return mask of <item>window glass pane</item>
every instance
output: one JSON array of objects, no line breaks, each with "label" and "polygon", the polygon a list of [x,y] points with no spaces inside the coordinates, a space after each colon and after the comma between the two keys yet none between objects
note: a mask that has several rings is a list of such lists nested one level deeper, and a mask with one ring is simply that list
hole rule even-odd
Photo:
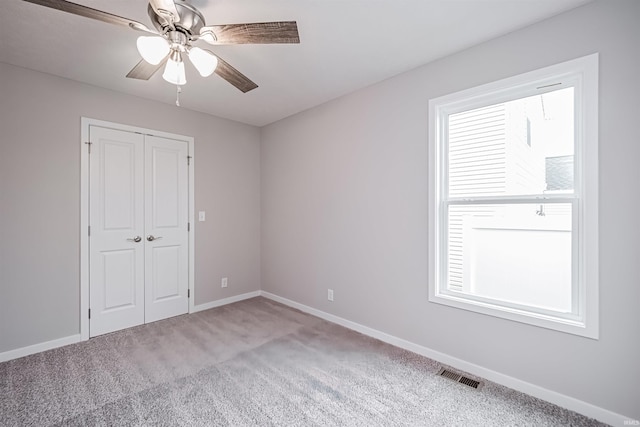
[{"label": "window glass pane", "polygon": [[548,203],[544,204],[512,204],[450,205],[448,213],[448,241],[447,290],[472,296],[565,313],[571,313],[572,279],[571,269],[572,263],[572,206],[568,203]]},{"label": "window glass pane", "polygon": [[573,193],[574,123],[574,87],[448,115],[448,197],[525,195],[549,193]]}]

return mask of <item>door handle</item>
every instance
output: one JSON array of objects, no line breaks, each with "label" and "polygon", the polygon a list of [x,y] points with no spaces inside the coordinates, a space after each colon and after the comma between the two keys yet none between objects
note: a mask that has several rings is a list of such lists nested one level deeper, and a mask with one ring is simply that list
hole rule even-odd
[{"label": "door handle", "polygon": [[143,239],[139,236],[137,236],[133,238],[128,238],[125,240],[135,242],[137,243],[141,241]]},{"label": "door handle", "polygon": [[151,242],[152,241],[160,239],[162,239],[162,236],[155,237],[152,235],[148,235],[147,237],[147,241]]}]

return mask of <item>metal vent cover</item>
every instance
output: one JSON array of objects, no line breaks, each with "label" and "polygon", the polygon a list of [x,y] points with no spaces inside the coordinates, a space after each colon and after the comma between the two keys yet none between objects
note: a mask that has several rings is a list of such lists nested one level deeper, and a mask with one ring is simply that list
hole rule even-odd
[{"label": "metal vent cover", "polygon": [[438,375],[454,381],[458,382],[467,386],[475,389],[479,389],[482,387],[483,383],[480,381],[475,380],[462,375],[456,372],[449,370],[445,368],[440,368]]}]

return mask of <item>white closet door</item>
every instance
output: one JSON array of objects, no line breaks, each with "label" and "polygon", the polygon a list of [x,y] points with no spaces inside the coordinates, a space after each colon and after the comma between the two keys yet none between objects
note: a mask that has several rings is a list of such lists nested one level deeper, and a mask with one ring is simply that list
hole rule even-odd
[{"label": "white closet door", "polygon": [[188,147],[186,142],[146,135],[145,152],[145,318],[146,323],[174,316],[188,312],[188,180],[187,160]]},{"label": "white closet door", "polygon": [[90,228],[89,249],[90,253],[89,284],[91,314],[89,328],[91,337],[188,312],[188,146],[187,142],[94,126],[90,126],[91,153],[90,158]]},{"label": "white closet door", "polygon": [[144,200],[142,196],[144,189],[144,154],[143,135],[99,127],[90,126],[91,153],[90,158],[90,277],[90,337],[144,323],[145,314],[144,289]]}]

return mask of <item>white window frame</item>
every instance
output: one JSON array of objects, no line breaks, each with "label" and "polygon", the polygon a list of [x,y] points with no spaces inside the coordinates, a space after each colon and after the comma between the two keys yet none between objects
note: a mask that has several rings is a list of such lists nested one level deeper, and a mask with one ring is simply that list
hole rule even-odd
[{"label": "white window frame", "polygon": [[[595,339],[599,337],[598,220],[598,53],[429,100],[429,301],[436,303]],[[573,314],[565,315],[473,297],[447,289],[446,277],[447,265],[447,223],[446,208],[451,204],[447,192],[447,130],[448,116],[455,113],[559,89],[558,82],[569,83],[575,88],[575,116],[574,195],[550,194],[538,195],[538,202],[560,202],[571,203],[573,207],[572,246],[572,269],[573,283],[572,294]],[[500,201],[512,203],[530,202],[533,198],[505,196],[493,197],[473,197],[472,203],[493,203]]]}]

